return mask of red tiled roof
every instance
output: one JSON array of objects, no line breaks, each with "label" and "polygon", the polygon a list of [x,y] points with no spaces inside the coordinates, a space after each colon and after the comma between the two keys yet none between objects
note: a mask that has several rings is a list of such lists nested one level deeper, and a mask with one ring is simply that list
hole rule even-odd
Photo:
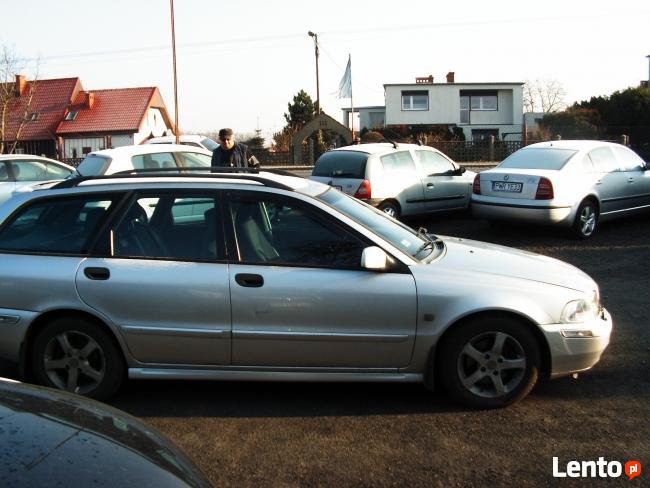
[{"label": "red tiled roof", "polygon": [[122,131],[137,132],[150,105],[164,107],[158,89],[154,87],[133,88],[98,90],[91,91],[94,95],[94,102],[91,109],[83,105],[86,96],[84,92],[78,94],[73,103],[75,106],[70,110],[77,110],[77,115],[74,120],[62,120],[57,130],[58,135],[89,132],[113,132]]},{"label": "red tiled roof", "polygon": [[[27,81],[22,91],[21,97],[17,98],[10,103],[4,140],[9,141],[16,139],[16,133],[25,114],[29,117],[33,113],[38,114],[36,120],[26,122],[23,126],[19,136],[20,140],[50,140],[55,138],[57,127],[64,115],[67,108],[77,93],[83,90],[80,79],[76,77],[58,79]],[[31,102],[29,103],[31,86],[35,87]]]}]

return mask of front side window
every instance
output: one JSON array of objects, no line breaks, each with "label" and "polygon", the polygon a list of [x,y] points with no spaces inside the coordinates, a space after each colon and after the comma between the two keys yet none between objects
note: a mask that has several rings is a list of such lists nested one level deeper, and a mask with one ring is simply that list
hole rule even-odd
[{"label": "front side window", "polygon": [[134,169],[150,169],[173,168],[177,167],[175,159],[171,153],[153,153],[151,154],[134,155],[131,159]]},{"label": "front side window", "polygon": [[613,149],[620,163],[621,168],[625,171],[641,171],[645,168],[645,164],[644,160],[633,151],[625,147],[613,146],[612,150]]},{"label": "front side window", "polygon": [[49,199],[38,200],[22,208],[0,231],[0,250],[62,254],[86,254],[98,229],[106,218],[109,210],[117,200],[118,196],[110,197],[103,195],[99,197],[78,197],[53,200]]},{"label": "front side window", "polygon": [[180,260],[225,260],[225,241],[223,235],[223,226],[216,205],[215,197],[208,195],[176,194],[148,194],[132,201],[124,215],[111,231],[111,253],[114,257]]},{"label": "front side window", "polygon": [[440,175],[453,173],[456,169],[450,161],[442,155],[434,151],[417,150],[416,153],[424,175]]},{"label": "front side window", "polygon": [[350,268],[360,268],[362,251],[367,246],[361,239],[325,217],[314,208],[298,200],[251,192],[244,192],[228,196],[229,211],[234,229],[239,260],[245,263],[266,263],[296,266]]},{"label": "front side window", "polygon": [[181,165],[185,167],[209,167],[211,164],[211,156],[199,153],[187,152],[180,152],[176,154],[181,159]]},{"label": "front side window", "polygon": [[425,111],[429,109],[429,96],[428,91],[423,91],[419,90],[417,91],[403,91],[401,96],[402,100],[402,110],[411,111]]}]

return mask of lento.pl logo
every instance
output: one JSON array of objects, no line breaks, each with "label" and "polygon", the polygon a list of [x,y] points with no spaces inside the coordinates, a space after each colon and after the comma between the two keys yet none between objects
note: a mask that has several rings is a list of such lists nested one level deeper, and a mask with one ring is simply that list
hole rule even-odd
[{"label": "lento.pl logo", "polygon": [[567,477],[576,478],[616,478],[622,476],[624,472],[629,481],[642,474],[642,467],[640,462],[636,460],[630,460],[624,463],[617,461],[608,461],[603,457],[599,457],[597,461],[579,461],[573,460],[566,463],[566,466],[560,466],[560,462],[558,457],[553,457],[553,477],[558,478],[563,478]]}]

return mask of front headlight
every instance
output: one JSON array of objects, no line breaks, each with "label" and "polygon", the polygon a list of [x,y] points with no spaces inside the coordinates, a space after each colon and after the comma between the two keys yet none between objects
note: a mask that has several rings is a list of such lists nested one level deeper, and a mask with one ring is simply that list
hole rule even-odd
[{"label": "front headlight", "polygon": [[580,323],[589,321],[594,319],[597,317],[600,310],[600,305],[598,291],[594,290],[588,299],[581,299],[572,301],[566,304],[561,316],[561,321],[564,323]]}]

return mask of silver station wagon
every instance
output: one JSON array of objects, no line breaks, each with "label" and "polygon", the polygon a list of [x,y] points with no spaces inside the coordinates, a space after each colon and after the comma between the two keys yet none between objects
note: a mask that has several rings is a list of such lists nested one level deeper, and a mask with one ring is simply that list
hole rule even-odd
[{"label": "silver station wagon", "polygon": [[518,150],[503,161],[495,168],[477,174],[473,183],[472,209],[475,216],[497,221],[504,220],[556,225],[568,228],[574,237],[582,239],[590,237],[595,231],[599,221],[631,215],[637,212],[650,210],[650,172],[647,165],[636,153],[622,145],[598,141],[572,141],[568,140],[537,143]]},{"label": "silver station wagon", "polygon": [[589,369],[598,362],[609,341],[613,321],[601,304],[598,285],[583,272],[558,260],[500,246],[415,231],[374,208],[331,187],[309,180],[264,172],[163,175],[159,174],[77,178],[18,196],[0,208],[0,357],[19,363],[28,378],[42,384],[97,398],[112,396],[126,376],[141,379],[415,382],[444,388],[455,401],[474,408],[494,408],[512,404],[528,394],[539,378],[552,378]]}]

